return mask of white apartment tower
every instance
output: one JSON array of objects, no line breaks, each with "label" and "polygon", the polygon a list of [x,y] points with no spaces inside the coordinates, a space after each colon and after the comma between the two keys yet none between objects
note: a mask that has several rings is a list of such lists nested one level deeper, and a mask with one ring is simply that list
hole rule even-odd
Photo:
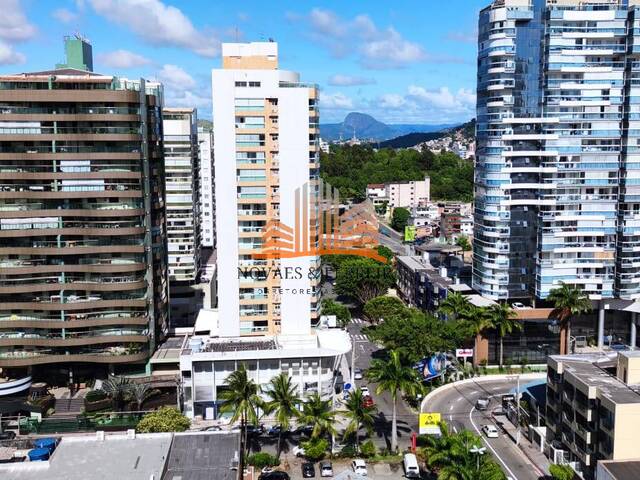
[{"label": "white apartment tower", "polygon": [[278,45],[272,42],[222,44],[223,66],[212,71],[217,253],[218,263],[219,335],[227,337],[242,335],[309,335],[319,313],[319,281],[308,274],[319,266],[319,257],[298,255],[291,258],[256,259],[255,255],[262,252],[264,229],[270,221],[278,221],[291,228],[300,226],[293,234],[298,252],[305,249],[298,247],[306,242],[301,236],[312,238],[314,211],[309,207],[308,196],[316,193],[319,165],[319,137],[316,85],[301,84],[298,73],[278,69]]},{"label": "white apartment tower", "polygon": [[198,127],[198,139],[200,162],[200,190],[199,194],[200,208],[200,218],[201,246],[204,248],[213,248],[215,245],[215,206],[214,183],[213,146],[213,135],[212,131],[204,127]]},{"label": "white apartment tower", "polygon": [[189,326],[194,322],[201,305],[201,292],[197,287],[198,274],[200,258],[199,191],[199,165],[197,131],[197,114],[195,109],[175,108],[165,108],[163,110],[167,221],[167,229],[170,291],[171,326]]}]

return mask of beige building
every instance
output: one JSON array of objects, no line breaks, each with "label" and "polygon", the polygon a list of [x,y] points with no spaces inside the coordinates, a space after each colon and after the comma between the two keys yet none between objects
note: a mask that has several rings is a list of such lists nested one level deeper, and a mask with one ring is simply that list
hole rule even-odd
[{"label": "beige building", "polygon": [[428,202],[430,198],[430,178],[425,176],[425,180],[386,184],[385,188],[390,208],[404,207],[412,208],[416,206],[420,203]]},{"label": "beige building", "polygon": [[640,455],[637,442],[640,425],[640,351],[624,351],[614,356],[602,354],[552,356],[548,358],[547,403],[546,411],[549,443],[555,441],[562,445],[565,459],[581,477],[587,480],[595,478],[597,460],[626,460],[637,459]]}]

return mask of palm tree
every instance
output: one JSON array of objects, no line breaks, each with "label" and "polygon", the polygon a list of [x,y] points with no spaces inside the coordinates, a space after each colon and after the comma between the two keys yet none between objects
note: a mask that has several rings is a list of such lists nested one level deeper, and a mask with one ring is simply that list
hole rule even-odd
[{"label": "palm tree", "polygon": [[403,364],[400,360],[400,356],[398,351],[391,351],[388,360],[383,360],[377,359],[373,360],[366,376],[373,382],[377,383],[376,392],[378,395],[385,391],[390,392],[392,399],[392,426],[391,449],[394,453],[397,449],[397,402],[398,394],[402,393],[413,398],[421,389],[421,385],[416,371],[412,368]]},{"label": "palm tree", "polygon": [[344,432],[344,439],[355,433],[356,451],[359,452],[359,429],[364,426],[370,436],[374,422],[374,414],[377,409],[373,404],[365,404],[365,398],[360,389],[356,389],[351,395],[345,404],[345,410],[341,411],[341,415],[350,420]]},{"label": "palm tree", "polygon": [[264,392],[269,399],[265,405],[265,411],[269,413],[275,413],[275,417],[280,429],[278,437],[277,458],[280,459],[283,432],[288,430],[290,425],[291,419],[299,416],[300,414],[297,406],[301,403],[300,398],[296,395],[297,386],[293,385],[290,377],[285,373],[280,373],[279,375],[271,379],[270,384]]},{"label": "palm tree", "polygon": [[499,366],[503,367],[503,337],[515,330],[522,330],[523,326],[522,322],[518,320],[516,313],[507,303],[491,305],[488,310],[492,325],[497,331],[499,338]]},{"label": "palm tree", "polygon": [[153,394],[153,391],[148,383],[136,383],[131,385],[130,391],[132,395],[136,402],[138,411],[140,411],[145,400]]},{"label": "palm tree", "polygon": [[[471,335],[475,342],[475,352],[477,352],[481,338],[487,329],[493,328],[492,316],[490,316],[489,309],[485,307],[470,306],[472,307],[463,314],[464,319],[469,326]],[[474,365],[477,365],[477,356],[474,354]]]},{"label": "palm tree", "polygon": [[125,400],[131,391],[132,384],[127,377],[119,377],[113,376],[102,382],[100,390],[106,394],[112,401],[116,410],[120,411],[123,409]]},{"label": "palm tree", "polygon": [[[227,388],[218,395],[219,399],[224,402],[220,407],[220,413],[232,413],[231,422],[235,422],[240,418],[243,439],[241,451],[246,446],[247,434],[247,425],[250,423],[256,425],[258,420],[258,410],[264,405],[259,395],[259,387],[253,380],[249,379],[245,365],[243,362],[236,371],[232,373],[226,378],[225,383]],[[239,457],[244,458],[244,450]]]},{"label": "palm tree", "polygon": [[472,308],[472,306],[467,298],[458,292],[453,292],[448,294],[444,301],[439,305],[438,312],[454,319],[457,319],[461,317]]},{"label": "palm tree", "polygon": [[550,316],[559,320],[562,332],[564,330],[565,340],[565,354],[570,353],[570,349],[571,317],[591,311],[592,307],[591,302],[581,289],[568,285],[562,282],[560,287],[551,290],[548,295],[547,299],[554,304],[554,308]]},{"label": "palm tree", "polygon": [[315,391],[303,404],[303,408],[299,420],[301,424],[313,427],[311,438],[317,438],[324,433],[335,434],[335,428],[334,426],[336,414],[332,408],[331,400],[323,400],[319,394]]}]

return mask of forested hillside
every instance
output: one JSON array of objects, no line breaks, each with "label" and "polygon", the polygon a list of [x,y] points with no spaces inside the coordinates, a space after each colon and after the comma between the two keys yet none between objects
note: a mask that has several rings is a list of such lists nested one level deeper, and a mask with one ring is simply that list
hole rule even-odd
[{"label": "forested hillside", "polygon": [[411,149],[401,150],[383,149],[376,151],[367,146],[355,145],[357,146],[332,146],[331,153],[321,155],[321,178],[340,190],[341,198],[359,200],[365,199],[366,184],[418,180],[427,175],[431,178],[431,198],[437,200],[450,200],[471,201],[473,196],[473,165],[471,161],[461,159],[455,154],[448,152],[436,154],[427,150],[420,152]]}]

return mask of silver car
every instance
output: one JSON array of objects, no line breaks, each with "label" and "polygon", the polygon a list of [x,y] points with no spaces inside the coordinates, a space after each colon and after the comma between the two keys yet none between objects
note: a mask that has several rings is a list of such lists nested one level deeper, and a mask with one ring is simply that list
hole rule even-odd
[{"label": "silver car", "polygon": [[331,477],[333,476],[332,463],[329,461],[324,461],[320,462],[320,476],[323,477]]}]

